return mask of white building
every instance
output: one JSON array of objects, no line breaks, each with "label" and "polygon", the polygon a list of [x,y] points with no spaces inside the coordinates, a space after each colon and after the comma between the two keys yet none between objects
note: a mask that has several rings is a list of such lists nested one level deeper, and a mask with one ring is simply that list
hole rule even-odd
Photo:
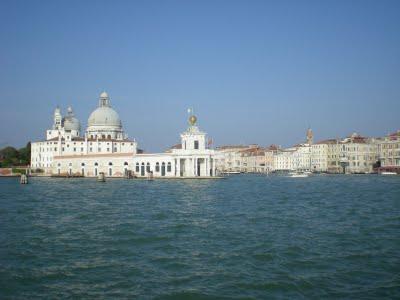
[{"label": "white building", "polygon": [[96,176],[101,172],[110,177],[122,177],[130,171],[138,177],[151,174],[155,177],[159,176],[174,177],[203,177],[216,176],[214,150],[207,148],[205,133],[200,131],[196,125],[197,118],[192,114],[189,119],[190,125],[187,131],[181,135],[182,143],[181,149],[174,149],[170,153],[154,154],[138,154],[136,140],[129,140],[122,127],[122,123],[117,112],[112,108],[108,94],[104,92],[100,96],[98,107],[90,114],[85,134],[81,137],[79,120],[74,117],[72,108],[68,108],[67,115],[63,117],[59,108],[54,111],[54,120],[52,128],[46,131],[46,140],[32,143],[31,154],[31,170],[41,169],[46,175],[73,176],[80,176],[89,177]]},{"label": "white building", "polygon": [[166,153],[146,154],[138,154],[133,157],[134,171],[136,176],[143,177],[149,176],[160,177],[211,177],[216,176],[216,164],[215,153],[213,149],[208,149],[208,144],[206,140],[206,133],[202,132],[196,125],[197,119],[193,114],[189,118],[189,126],[187,130],[181,134],[181,143],[179,147],[175,147]]},{"label": "white building", "polygon": [[276,171],[288,171],[295,170],[294,156],[293,153],[297,150],[294,148],[288,148],[290,149],[285,149],[277,151],[274,155],[274,163],[273,163],[275,172]]},{"label": "white building", "polygon": [[389,171],[396,172],[400,175],[400,130],[391,134],[378,140],[377,141],[379,158],[380,162],[380,171]]}]

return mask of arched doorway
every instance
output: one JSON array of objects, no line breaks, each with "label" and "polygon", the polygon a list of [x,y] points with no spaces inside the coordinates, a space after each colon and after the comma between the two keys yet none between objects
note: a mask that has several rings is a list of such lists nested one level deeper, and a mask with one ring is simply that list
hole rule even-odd
[{"label": "arched doorway", "polygon": [[112,162],[109,162],[109,176],[112,176],[112,164],[113,166]]},{"label": "arched doorway", "polygon": [[161,169],[161,176],[165,176],[166,173],[165,162],[162,162]]},{"label": "arched doorway", "polygon": [[141,176],[145,176],[145,166],[143,162],[141,165]]},{"label": "arched doorway", "polygon": [[124,175],[127,176],[128,170],[128,162],[124,162]]}]

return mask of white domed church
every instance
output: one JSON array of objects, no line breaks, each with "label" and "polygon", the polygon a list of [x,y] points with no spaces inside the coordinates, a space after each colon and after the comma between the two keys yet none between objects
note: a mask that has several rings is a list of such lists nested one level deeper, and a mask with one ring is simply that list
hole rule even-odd
[{"label": "white domed church", "polygon": [[197,120],[193,113],[189,118],[189,128],[181,136],[181,145],[165,153],[153,154],[138,154],[136,139],[129,139],[123,130],[122,123],[117,112],[112,107],[108,94],[104,92],[100,94],[98,106],[89,116],[85,133],[81,136],[81,126],[79,121],[75,116],[71,107],[68,107],[65,117],[63,116],[59,107],[55,108],[52,128],[46,131],[46,140],[32,143],[31,154],[31,170],[41,169],[47,176],[71,176],[96,177],[102,172],[109,177],[122,177],[129,173],[137,177],[163,177],[167,178],[178,177],[210,177],[215,176],[214,150],[208,148],[205,133],[200,131],[196,124]]}]

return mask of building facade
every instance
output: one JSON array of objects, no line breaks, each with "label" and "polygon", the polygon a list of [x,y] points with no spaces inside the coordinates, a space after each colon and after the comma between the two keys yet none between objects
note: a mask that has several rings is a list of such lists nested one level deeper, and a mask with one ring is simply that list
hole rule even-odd
[{"label": "building facade", "polygon": [[377,140],[378,153],[380,165],[380,169],[383,171],[391,171],[396,172],[400,175],[400,130],[397,131],[382,138]]},{"label": "building facade", "polygon": [[139,154],[136,139],[130,140],[124,132],[118,113],[111,106],[110,99],[107,93],[103,92],[100,96],[98,106],[89,116],[85,133],[81,135],[80,123],[73,113],[72,108],[68,108],[66,116],[62,116],[61,110],[57,107],[54,113],[52,128],[46,131],[46,140],[32,143],[31,156],[31,169],[43,171],[45,175],[94,177],[102,173],[109,177],[123,177],[129,173],[139,177],[149,176],[158,177],[205,177],[216,176],[216,164],[214,150],[208,148],[205,133],[199,130],[196,124],[197,118],[192,114],[189,119],[189,128],[181,136],[181,142],[180,149],[173,149],[167,153],[153,154]]},{"label": "building facade", "polygon": [[181,144],[172,148],[167,153],[145,154],[138,154],[133,157],[133,162],[135,175],[139,177],[146,177],[150,176],[159,177],[181,177],[200,178],[213,177],[217,176],[217,169],[216,158],[214,150],[208,148],[208,143],[206,137],[206,133],[201,131],[197,125],[197,119],[193,114],[189,118],[189,126],[187,130],[181,134]]}]

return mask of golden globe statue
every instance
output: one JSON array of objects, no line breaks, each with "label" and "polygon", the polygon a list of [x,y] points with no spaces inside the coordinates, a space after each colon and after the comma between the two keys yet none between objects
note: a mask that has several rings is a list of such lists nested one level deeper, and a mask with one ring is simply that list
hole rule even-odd
[{"label": "golden globe statue", "polygon": [[189,124],[192,126],[196,124],[197,120],[196,116],[192,115],[189,117]]}]

